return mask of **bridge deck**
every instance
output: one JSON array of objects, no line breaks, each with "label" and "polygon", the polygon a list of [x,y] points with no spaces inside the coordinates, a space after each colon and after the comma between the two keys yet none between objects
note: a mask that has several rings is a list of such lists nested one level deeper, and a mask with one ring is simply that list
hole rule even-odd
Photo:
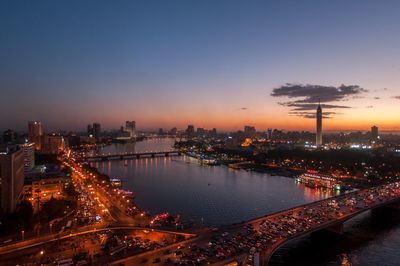
[{"label": "bridge deck", "polygon": [[[369,210],[397,202],[400,198],[400,182],[396,182],[388,185],[384,185],[370,189],[366,189],[345,194],[331,198],[299,206],[252,220],[241,225],[251,225],[253,229],[252,233],[246,236],[247,248],[254,247],[256,242],[262,252],[262,260],[265,266],[273,254],[279,247],[292,240],[322,229],[328,229],[341,224],[357,215]],[[237,259],[242,254],[238,254]],[[233,260],[231,259],[225,262]]]}]

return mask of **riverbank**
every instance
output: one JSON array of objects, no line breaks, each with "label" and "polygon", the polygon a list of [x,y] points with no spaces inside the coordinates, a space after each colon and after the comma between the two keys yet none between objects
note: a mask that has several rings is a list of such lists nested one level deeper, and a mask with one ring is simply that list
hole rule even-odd
[{"label": "riverbank", "polygon": [[282,176],[287,177],[294,178],[298,175],[304,172],[305,171],[296,171],[287,169],[280,167],[274,167],[268,166],[264,164],[258,164],[250,162],[247,162],[243,163],[243,162],[239,164],[234,164],[233,163],[234,167],[230,164],[223,164],[233,169],[239,170],[252,171],[259,173],[264,173],[268,174],[272,176]]}]

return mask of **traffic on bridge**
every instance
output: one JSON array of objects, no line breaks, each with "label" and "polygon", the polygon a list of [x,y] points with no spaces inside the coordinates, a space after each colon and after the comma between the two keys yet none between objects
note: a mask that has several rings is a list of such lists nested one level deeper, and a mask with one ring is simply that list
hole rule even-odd
[{"label": "traffic on bridge", "polygon": [[166,265],[176,263],[183,265],[229,265],[236,262],[240,265],[268,265],[269,259],[278,248],[287,242],[298,237],[323,229],[332,230],[338,233],[342,223],[351,218],[367,210],[394,203],[400,198],[400,182],[353,192],[332,198],[297,207],[243,223],[239,225],[217,228],[210,228],[197,238],[192,240],[187,246],[181,244],[177,248],[170,247],[163,250],[155,251],[148,255],[144,254],[119,261],[128,265],[135,265],[139,264],[149,265],[155,262],[165,262]]},{"label": "traffic on bridge", "polygon": [[218,246],[220,251],[224,250],[221,255],[223,257],[233,252],[230,251],[244,250],[248,254],[247,259],[247,263],[251,265],[255,257],[260,261],[260,265],[267,265],[270,258],[277,249],[287,242],[298,237],[323,229],[327,229],[339,233],[343,222],[365,211],[397,202],[400,196],[400,183],[397,182],[381,186],[349,193],[332,198],[301,206],[257,219],[246,223],[240,231],[230,237],[224,236],[212,243],[212,246]]}]

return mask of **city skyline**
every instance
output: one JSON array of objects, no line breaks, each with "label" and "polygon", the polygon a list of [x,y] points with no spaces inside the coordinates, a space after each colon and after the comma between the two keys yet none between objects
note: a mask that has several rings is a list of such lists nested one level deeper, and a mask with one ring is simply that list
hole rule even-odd
[{"label": "city skyline", "polygon": [[400,254],[397,250],[400,239],[400,97],[400,0],[351,0],[256,0],[252,1],[224,0],[182,1],[77,0],[57,1],[4,0],[0,2],[0,193],[0,265],[225,265],[249,266],[288,265],[350,265],[357,266],[400,265]]},{"label": "city skyline", "polygon": [[83,131],[89,122],[98,121],[105,130],[120,127],[128,118],[137,121],[138,129],[179,128],[184,129],[189,124],[206,128],[217,128],[222,131],[240,131],[244,125],[253,125],[259,130],[271,128],[315,131],[314,111],[319,97],[324,111],[324,131],[369,130],[372,125],[377,125],[383,131],[400,131],[400,110],[395,109],[400,101],[399,55],[396,50],[400,42],[397,32],[400,23],[396,11],[400,5],[397,1],[387,1],[383,4],[366,1],[323,3],[313,1],[268,3],[256,2],[245,6],[238,2],[194,3],[170,2],[156,5],[124,2],[116,6],[105,2],[77,2],[57,3],[2,2],[0,12],[5,27],[0,48],[5,52],[0,63],[2,92],[6,95],[1,101],[0,124],[3,130],[10,128],[20,131],[26,129],[26,122],[30,120],[42,121],[48,131],[62,129]]}]

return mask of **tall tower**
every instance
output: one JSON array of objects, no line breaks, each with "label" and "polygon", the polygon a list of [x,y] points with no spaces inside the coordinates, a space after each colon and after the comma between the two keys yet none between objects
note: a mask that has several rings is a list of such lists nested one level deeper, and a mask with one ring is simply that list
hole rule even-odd
[{"label": "tall tower", "polygon": [[317,147],[321,147],[322,145],[322,119],[323,117],[322,110],[320,102],[317,108],[316,119],[317,119],[316,128],[316,145]]}]

